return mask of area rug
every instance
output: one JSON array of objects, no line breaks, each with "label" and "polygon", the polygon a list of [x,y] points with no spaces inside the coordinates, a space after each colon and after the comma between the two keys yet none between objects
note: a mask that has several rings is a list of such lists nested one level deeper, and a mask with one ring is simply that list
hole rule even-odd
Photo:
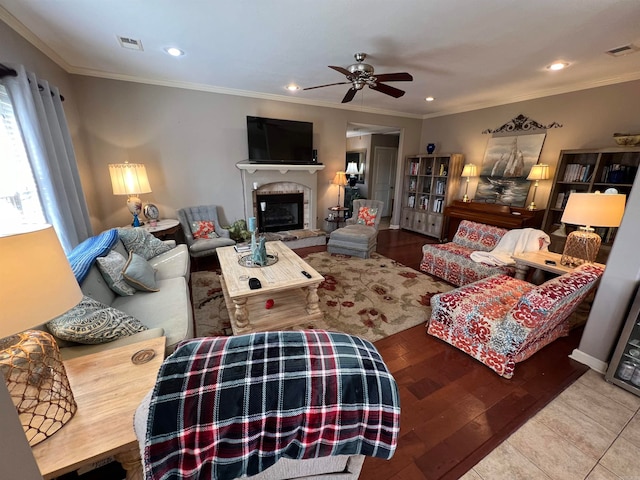
[{"label": "area rug", "polygon": [[[453,287],[430,276],[423,274],[374,252],[369,259],[318,252],[305,256],[305,261],[326,278],[318,289],[320,305],[325,317],[320,321],[303,322],[292,328],[296,329],[317,328],[357,335],[372,342],[425,322],[430,316],[430,299],[435,293],[450,291]],[[197,336],[215,336],[232,334],[229,318],[217,272],[203,271],[192,273],[192,293]]]}]

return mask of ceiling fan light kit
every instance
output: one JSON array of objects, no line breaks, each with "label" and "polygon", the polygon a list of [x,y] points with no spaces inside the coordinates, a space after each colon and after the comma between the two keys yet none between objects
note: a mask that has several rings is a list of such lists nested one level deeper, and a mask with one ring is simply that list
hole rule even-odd
[{"label": "ceiling fan light kit", "polygon": [[347,81],[304,88],[303,90],[308,90],[337,85],[351,84],[351,86],[343,98],[342,103],[348,103],[353,99],[358,91],[363,89],[365,85],[372,89],[393,97],[398,98],[404,95],[404,91],[388,85],[382,82],[408,81],[412,81],[413,77],[409,73],[403,72],[374,75],[374,68],[371,64],[363,63],[366,57],[366,53],[356,53],[354,56],[357,63],[350,65],[346,68],[338,66],[330,66],[328,67],[346,76]]}]

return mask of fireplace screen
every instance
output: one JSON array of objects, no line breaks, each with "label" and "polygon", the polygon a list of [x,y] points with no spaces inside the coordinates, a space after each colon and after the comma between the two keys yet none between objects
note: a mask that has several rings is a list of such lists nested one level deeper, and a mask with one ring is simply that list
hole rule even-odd
[{"label": "fireplace screen", "polygon": [[262,232],[273,232],[302,229],[303,227],[303,213],[304,193],[287,193],[285,194],[260,194],[256,195],[257,208],[258,212],[258,230]]}]

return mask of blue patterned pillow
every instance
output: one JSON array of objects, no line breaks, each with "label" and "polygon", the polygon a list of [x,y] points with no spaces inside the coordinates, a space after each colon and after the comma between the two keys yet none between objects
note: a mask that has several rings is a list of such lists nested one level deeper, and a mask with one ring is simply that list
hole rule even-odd
[{"label": "blue patterned pillow", "polygon": [[53,335],[64,340],[85,344],[98,344],[105,343],[149,329],[138,320],[116,309],[101,303],[85,295],[81,302],[66,313],[47,322],[46,326]]},{"label": "blue patterned pillow", "polygon": [[153,236],[153,235],[142,228],[118,228],[118,234],[128,252],[133,252],[141,256],[146,260],[148,260],[162,253],[169,251],[172,247]]}]

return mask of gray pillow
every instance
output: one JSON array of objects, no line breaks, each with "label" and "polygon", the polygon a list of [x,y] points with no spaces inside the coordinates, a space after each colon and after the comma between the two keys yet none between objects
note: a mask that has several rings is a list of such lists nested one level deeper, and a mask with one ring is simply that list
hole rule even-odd
[{"label": "gray pillow", "polygon": [[133,252],[141,256],[146,260],[148,260],[160,254],[172,250],[170,246],[158,239],[142,228],[119,228],[118,231],[119,236],[128,252]]},{"label": "gray pillow", "polygon": [[97,258],[96,261],[98,268],[108,286],[117,294],[123,296],[129,296],[135,293],[135,288],[127,283],[123,276],[123,270],[127,261],[120,253],[112,249],[106,256]]},{"label": "gray pillow", "polygon": [[133,252],[129,252],[129,257],[122,271],[122,275],[124,279],[129,285],[137,290],[151,292],[155,292],[159,291],[155,277],[155,271],[147,261],[139,255]]},{"label": "gray pillow", "polygon": [[76,306],[62,315],[50,321],[46,325],[52,334],[64,340],[85,344],[98,344],[105,343],[149,329],[138,320],[116,309],[103,304],[85,295],[81,302]]}]

